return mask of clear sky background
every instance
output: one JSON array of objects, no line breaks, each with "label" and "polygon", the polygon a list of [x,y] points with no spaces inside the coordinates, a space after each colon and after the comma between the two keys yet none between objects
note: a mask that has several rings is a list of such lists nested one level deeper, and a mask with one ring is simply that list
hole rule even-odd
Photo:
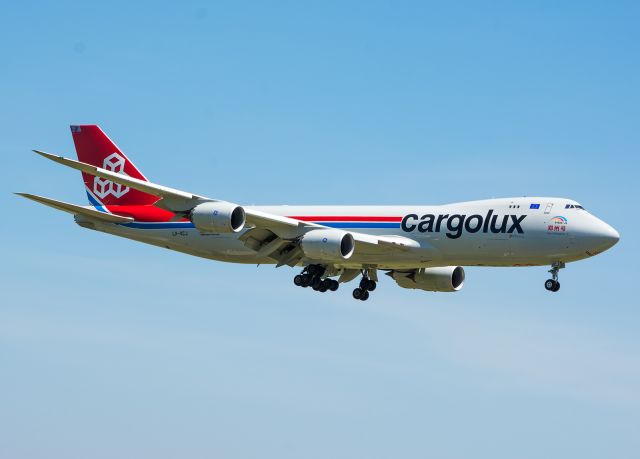
[{"label": "clear sky background", "polygon": [[[640,450],[640,302],[638,298],[638,186],[640,138],[640,8],[637,2],[188,2],[55,2],[5,2],[0,13],[0,152],[3,162],[0,286],[0,458],[13,459],[52,458],[355,458],[637,458]],[[98,123],[153,181],[243,204],[434,204],[491,197],[549,195],[573,198],[621,232],[621,243],[603,255],[571,265],[561,272],[562,290],[556,295],[543,290],[546,268],[468,269],[465,289],[455,294],[402,290],[386,277],[368,303],[352,301],[349,287],[323,295],[293,286],[294,269],[220,264],[81,229],[68,216],[11,195],[12,191],[28,191],[83,204],[87,201],[79,174],[29,153],[32,147],[75,157],[68,124]]]}]

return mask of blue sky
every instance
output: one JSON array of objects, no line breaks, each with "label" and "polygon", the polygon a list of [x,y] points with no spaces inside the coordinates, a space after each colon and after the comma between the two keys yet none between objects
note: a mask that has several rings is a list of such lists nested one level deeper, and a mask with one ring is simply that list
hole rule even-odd
[{"label": "blue sky", "polygon": [[[640,448],[640,317],[636,290],[640,124],[640,8],[636,2],[383,2],[58,2],[7,3],[0,19],[0,152],[5,160],[1,199],[3,205],[0,326],[0,458],[253,457],[632,458]],[[68,124],[98,123],[149,177],[160,183],[245,204],[428,204],[502,196],[551,195],[573,198],[621,232],[621,242],[606,254],[568,266],[561,274],[562,290],[554,296],[543,289],[546,268],[468,269],[466,287],[455,295],[402,290],[388,279],[365,304],[351,300],[348,288],[324,296],[292,286],[293,269],[219,264],[83,230],[67,216],[12,196],[12,191],[28,191],[78,203],[86,202],[80,176],[30,153],[31,147],[74,155]]]}]

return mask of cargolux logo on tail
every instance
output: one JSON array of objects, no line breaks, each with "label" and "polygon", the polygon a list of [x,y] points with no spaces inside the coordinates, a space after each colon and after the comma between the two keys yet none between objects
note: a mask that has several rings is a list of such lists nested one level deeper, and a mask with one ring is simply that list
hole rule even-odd
[{"label": "cargolux logo on tail", "polygon": [[[94,177],[94,182],[93,191],[96,196],[103,199],[110,194],[117,198],[124,196],[129,191],[129,187],[114,183],[111,181],[97,177]],[[105,158],[103,164],[103,168],[110,171],[126,175],[124,171],[125,161],[124,157],[123,157],[117,153],[113,153]]]}]

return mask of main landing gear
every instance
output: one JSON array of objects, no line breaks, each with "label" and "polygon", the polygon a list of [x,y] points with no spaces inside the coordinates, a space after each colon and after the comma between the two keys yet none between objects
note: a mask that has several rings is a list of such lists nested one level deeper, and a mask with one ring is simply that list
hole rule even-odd
[{"label": "main landing gear", "polygon": [[[339,289],[339,283],[337,280],[322,276],[333,276],[340,273],[340,282],[348,282],[358,277],[358,270],[354,269],[343,271],[339,271],[333,268],[317,264],[313,264],[305,267],[302,272],[294,277],[294,285],[305,288],[310,287],[314,290],[320,292],[335,291]],[[371,292],[375,290],[377,286],[377,277],[375,269],[360,269],[362,276],[358,288],[353,290],[353,298],[358,300],[365,301],[369,298]]]},{"label": "main landing gear", "polygon": [[375,281],[371,280],[365,273],[362,278],[360,282],[359,287],[354,289],[352,294],[354,299],[365,301],[369,298],[370,292],[374,291],[377,285]]},{"label": "main landing gear", "polygon": [[309,265],[299,274],[294,277],[294,285],[302,287],[311,287],[312,289],[323,293],[329,291],[336,291],[339,287],[338,281],[328,278],[322,279],[322,276],[325,272],[325,267],[320,265]]},{"label": "main landing gear", "polygon": [[552,274],[552,278],[545,281],[545,289],[552,292],[557,292],[560,288],[560,283],[558,279],[559,270],[565,267],[565,263],[561,262],[554,262],[552,265],[552,269],[548,271]]}]

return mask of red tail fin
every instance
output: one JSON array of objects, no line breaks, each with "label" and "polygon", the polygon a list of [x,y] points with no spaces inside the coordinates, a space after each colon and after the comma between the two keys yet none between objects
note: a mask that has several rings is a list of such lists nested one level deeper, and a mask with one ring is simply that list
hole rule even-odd
[{"label": "red tail fin", "polygon": [[[79,161],[143,180],[147,180],[144,176],[136,167],[107,136],[97,125],[73,125],[71,130],[77,154]],[[155,196],[114,183],[110,181],[82,173],[84,181],[90,201],[95,205],[151,205],[159,199]]]}]

